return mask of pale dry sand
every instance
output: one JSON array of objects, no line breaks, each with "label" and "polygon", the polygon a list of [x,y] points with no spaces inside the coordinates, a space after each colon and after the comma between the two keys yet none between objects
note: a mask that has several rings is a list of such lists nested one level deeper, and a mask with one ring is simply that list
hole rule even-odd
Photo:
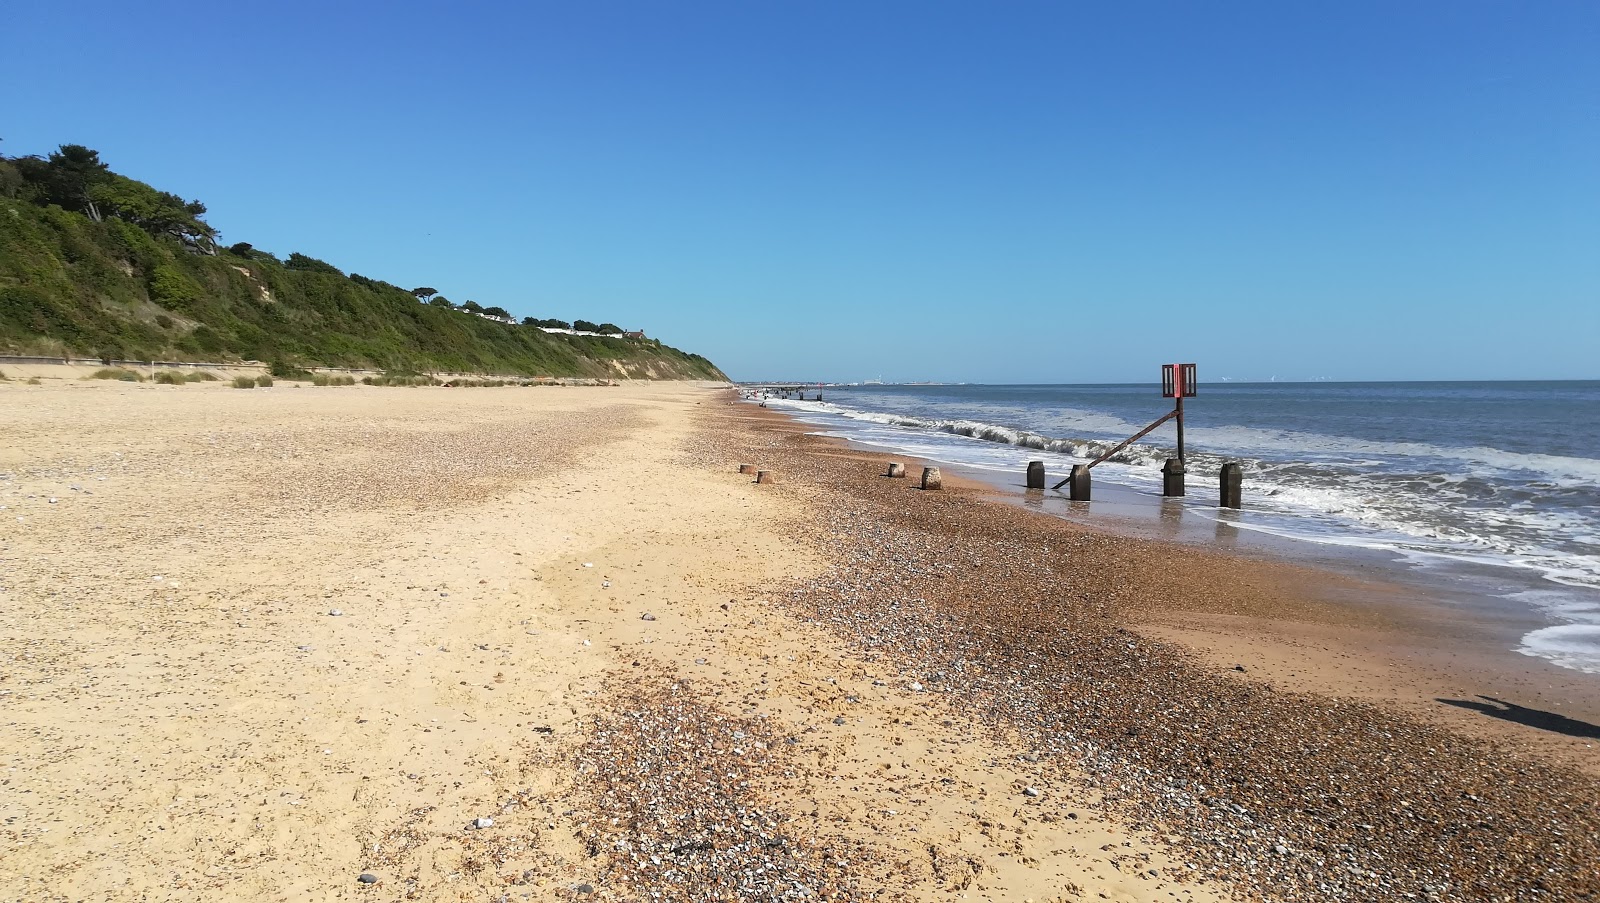
[{"label": "pale dry sand", "polygon": [[[1172,862],[1154,832],[1120,824],[1001,735],[970,730],[962,714],[762,594],[820,574],[827,564],[792,536],[809,511],[784,485],[755,487],[696,438],[719,393],[684,385],[541,389],[223,388],[46,381],[44,388],[0,383],[0,886],[0,900],[642,899],[839,898],[1038,900],[1214,900],[1221,889],[1169,879]],[[691,815],[669,809],[670,777],[682,767],[710,782]],[[745,831],[738,847],[648,834],[650,818],[710,837]]]}]

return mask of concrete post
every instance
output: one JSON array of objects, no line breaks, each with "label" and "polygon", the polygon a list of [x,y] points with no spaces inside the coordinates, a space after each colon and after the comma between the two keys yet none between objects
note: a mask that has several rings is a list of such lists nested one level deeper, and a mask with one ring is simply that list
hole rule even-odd
[{"label": "concrete post", "polygon": [[921,480],[921,488],[924,490],[938,490],[942,489],[942,476],[938,467],[924,467]]},{"label": "concrete post", "polygon": [[901,478],[905,477],[905,468],[903,463],[897,462],[891,462],[888,467],[886,476],[893,478]]},{"label": "concrete post", "polygon": [[776,475],[774,471],[762,470],[757,472],[756,484],[771,484],[776,482]]},{"label": "concrete post", "polygon": [[751,474],[756,473],[757,469],[754,464],[740,464],[738,467],[738,473],[743,474]]}]

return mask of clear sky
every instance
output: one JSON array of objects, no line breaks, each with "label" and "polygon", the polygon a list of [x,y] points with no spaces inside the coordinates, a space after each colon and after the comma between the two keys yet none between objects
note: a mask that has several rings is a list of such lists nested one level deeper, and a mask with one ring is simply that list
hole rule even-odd
[{"label": "clear sky", "polygon": [[87,143],[118,171],[206,203],[225,241],[311,254],[351,271],[529,315],[614,322],[709,356],[737,379],[776,378],[1055,382],[1152,380],[1161,361],[1196,360],[1203,378],[1600,378],[1600,2],[1097,3],[845,2],[562,3],[13,3],[0,24],[0,151],[13,156]]}]

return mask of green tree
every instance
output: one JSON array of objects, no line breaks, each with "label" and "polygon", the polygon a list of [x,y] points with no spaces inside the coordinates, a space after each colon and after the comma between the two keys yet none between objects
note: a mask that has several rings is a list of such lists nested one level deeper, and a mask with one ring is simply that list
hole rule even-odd
[{"label": "green tree", "polygon": [[65,144],[47,157],[48,171],[48,200],[63,207],[85,213],[98,222],[102,220],[101,213],[90,196],[91,189],[111,179],[110,167],[100,160],[98,152],[81,145]]},{"label": "green tree", "polygon": [[425,286],[411,289],[410,293],[416,296],[420,301],[427,302],[434,296],[438,294],[438,290],[434,288]]},{"label": "green tree", "polygon": [[445,308],[454,308],[448,299],[441,295],[437,295],[428,299],[427,304],[431,306]]},{"label": "green tree", "polygon": [[574,320],[572,328],[578,331],[587,332],[599,332],[600,328],[598,325],[586,320]]},{"label": "green tree", "polygon": [[286,262],[285,266],[292,270],[321,273],[343,277],[343,272],[329,263],[297,252],[292,252]]},{"label": "green tree", "polygon": [[473,300],[466,300],[460,306],[460,308],[467,311],[475,313],[481,313],[485,310]]},{"label": "green tree", "polygon": [[600,325],[595,331],[605,334],[621,335],[624,331],[619,327],[613,324],[606,323]]},{"label": "green tree", "polygon": [[503,308],[496,306],[484,308],[483,312],[487,314],[507,319],[511,319],[511,315]]},{"label": "green tree", "polygon": [[0,197],[9,198],[17,198],[21,197],[26,182],[20,170],[10,161],[0,157]]}]

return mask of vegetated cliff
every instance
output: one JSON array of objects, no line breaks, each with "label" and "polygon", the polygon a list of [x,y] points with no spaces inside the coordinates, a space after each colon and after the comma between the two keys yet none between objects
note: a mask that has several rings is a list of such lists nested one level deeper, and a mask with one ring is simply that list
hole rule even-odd
[{"label": "vegetated cliff", "polygon": [[72,146],[48,158],[0,158],[0,354],[65,354],[135,360],[278,361],[298,365],[500,374],[677,379],[727,379],[708,359],[642,338],[548,334],[535,326],[492,321],[438,299],[428,304],[400,286],[341,271],[319,260],[295,253],[287,262],[243,244],[219,251],[198,202],[187,202],[108,171],[90,150],[89,188],[70,181],[83,173],[58,162]]}]

